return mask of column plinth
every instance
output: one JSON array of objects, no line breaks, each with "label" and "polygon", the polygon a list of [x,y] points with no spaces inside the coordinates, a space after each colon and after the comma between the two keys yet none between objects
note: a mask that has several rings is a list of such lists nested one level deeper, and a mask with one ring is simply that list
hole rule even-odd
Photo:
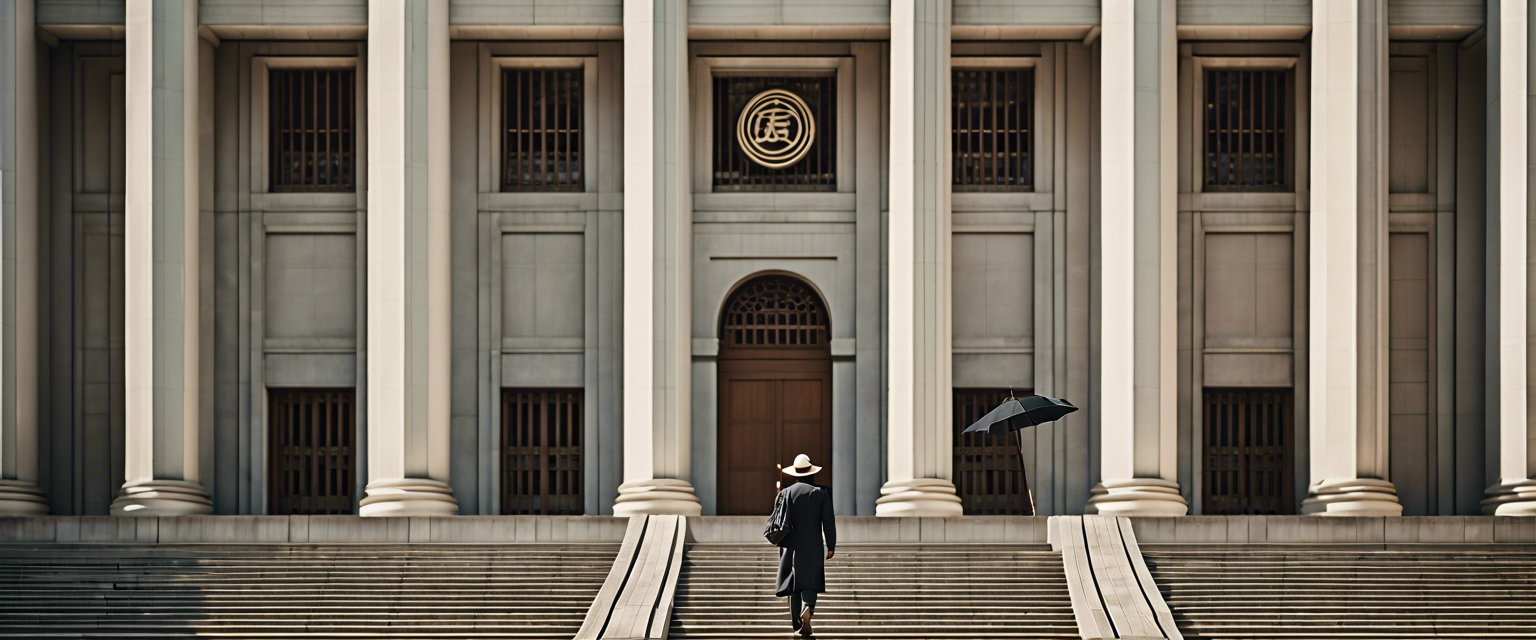
[{"label": "column plinth", "polygon": [[1499,484],[1488,488],[1486,492],[1489,497],[1480,502],[1483,513],[1489,515],[1536,516],[1536,479],[1528,479],[1520,481]]},{"label": "column plinth", "polygon": [[701,504],[694,492],[694,488],[687,481],[665,478],[654,478],[622,483],[618,489],[619,495],[613,508],[614,516],[657,515],[673,515],[696,516],[701,515]]},{"label": "column plinth", "polygon": [[210,495],[198,482],[158,479],[145,479],[125,483],[119,495],[110,506],[111,515],[149,517],[210,514],[213,510]]},{"label": "column plinth", "polygon": [[956,486],[948,480],[924,478],[887,482],[881,489],[882,497],[876,500],[876,515],[887,517],[944,517],[959,516],[963,514],[962,500],[956,493]]},{"label": "column plinth", "polygon": [[370,482],[365,489],[365,496],[360,502],[360,515],[365,517],[382,516],[449,516],[458,514],[458,504],[449,485],[441,481],[417,478],[375,480]]},{"label": "column plinth", "polygon": [[1188,506],[1181,494],[1178,483],[1158,478],[1132,478],[1123,480],[1107,480],[1099,483],[1091,491],[1092,495],[1087,504],[1087,512],[1105,515],[1130,516],[1182,516],[1187,514]]},{"label": "column plinth", "polygon": [[43,489],[33,482],[0,479],[0,515],[11,516],[47,515],[50,509],[48,499]]},{"label": "column plinth", "polygon": [[1300,513],[1307,515],[1334,516],[1401,516],[1403,507],[1399,502],[1393,484],[1384,480],[1369,478],[1353,478],[1349,479],[1324,479],[1309,485],[1309,496],[1302,502]]}]

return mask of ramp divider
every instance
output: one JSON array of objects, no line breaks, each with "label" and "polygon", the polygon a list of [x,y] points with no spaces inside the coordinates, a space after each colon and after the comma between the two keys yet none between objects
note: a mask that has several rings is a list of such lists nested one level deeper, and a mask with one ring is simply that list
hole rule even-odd
[{"label": "ramp divider", "polygon": [[672,605],[683,560],[687,518],[675,515],[644,515],[631,518],[618,554],[603,585],[590,608],[574,640],[640,640],[666,638],[669,628]]},{"label": "ramp divider", "polygon": [[1084,516],[1052,516],[1049,523],[1053,547],[1062,552],[1063,567],[1068,581],[1069,592],[1080,635],[1083,639],[1166,640],[1183,640],[1140,552],[1129,520],[1124,517],[1088,515]]}]

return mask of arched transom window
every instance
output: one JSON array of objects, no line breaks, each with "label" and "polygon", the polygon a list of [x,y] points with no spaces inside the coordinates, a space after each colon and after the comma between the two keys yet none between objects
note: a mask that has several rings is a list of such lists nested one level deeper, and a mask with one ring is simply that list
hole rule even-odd
[{"label": "arched transom window", "polygon": [[760,349],[827,349],[828,318],[822,299],[804,282],[788,275],[766,275],[749,280],[734,292],[725,310],[722,331],[722,346],[729,348]]}]

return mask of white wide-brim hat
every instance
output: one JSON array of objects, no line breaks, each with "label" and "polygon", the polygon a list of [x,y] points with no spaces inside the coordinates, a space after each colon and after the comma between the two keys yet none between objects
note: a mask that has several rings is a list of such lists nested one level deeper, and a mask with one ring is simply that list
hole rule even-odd
[{"label": "white wide-brim hat", "polygon": [[821,467],[812,465],[808,456],[804,454],[799,454],[795,460],[793,466],[782,468],[783,472],[792,476],[801,477],[813,475],[822,470]]}]

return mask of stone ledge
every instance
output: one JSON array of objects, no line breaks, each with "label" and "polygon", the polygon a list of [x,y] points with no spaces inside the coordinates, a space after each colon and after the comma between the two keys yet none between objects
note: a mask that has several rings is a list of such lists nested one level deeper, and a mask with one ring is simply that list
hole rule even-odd
[{"label": "stone ledge", "polygon": [[1135,517],[1131,519],[1138,541],[1142,544],[1493,544],[1536,544],[1536,518],[1485,516],[1321,517],[1307,516],[1185,516],[1175,518]]},{"label": "stone ledge", "polygon": [[[1043,544],[1047,542],[1047,517],[1012,516],[916,517],[839,516],[837,522],[838,544],[878,543],[994,543]],[[688,528],[689,542],[706,543],[765,543],[762,537],[766,516],[707,516],[690,518]]]},{"label": "stone ledge", "polygon": [[352,516],[190,516],[135,518],[108,516],[39,516],[31,517],[0,517],[0,542],[117,543],[219,543],[232,544],[291,543],[579,543],[588,542],[617,543],[623,539],[627,519],[603,516],[474,516],[371,518]]}]

